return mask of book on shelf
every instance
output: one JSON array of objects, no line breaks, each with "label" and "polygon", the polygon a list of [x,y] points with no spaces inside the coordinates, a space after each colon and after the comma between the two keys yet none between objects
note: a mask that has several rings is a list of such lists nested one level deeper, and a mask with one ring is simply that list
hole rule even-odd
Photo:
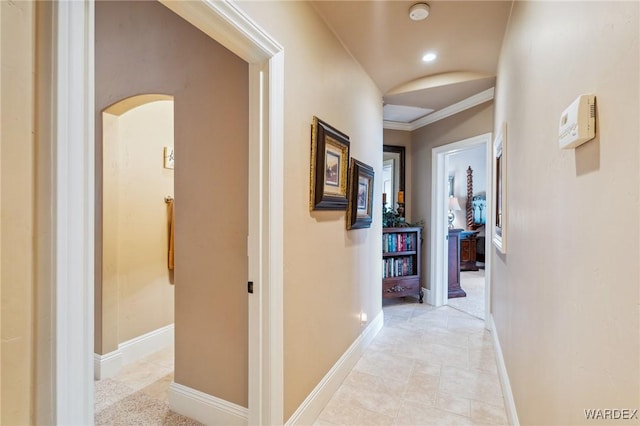
[{"label": "book on shelf", "polygon": [[414,264],[414,259],[410,256],[406,256],[406,257],[388,258],[383,261],[383,278],[388,278],[408,276],[415,275]]},{"label": "book on shelf", "polygon": [[416,251],[416,233],[388,233],[383,235],[383,253],[393,253],[407,251]]}]

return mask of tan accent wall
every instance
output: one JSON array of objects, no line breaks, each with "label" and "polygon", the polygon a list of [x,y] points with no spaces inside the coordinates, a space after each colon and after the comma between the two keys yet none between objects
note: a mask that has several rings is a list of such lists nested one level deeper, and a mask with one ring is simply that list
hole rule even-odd
[{"label": "tan accent wall", "polygon": [[[162,93],[174,96],[176,165],[175,172],[176,227],[175,244],[175,379],[178,383],[240,405],[247,406],[247,257],[246,248],[247,228],[248,64],[157,2],[96,2],[96,136],[97,200],[101,200],[102,146],[101,112],[104,108],[130,96],[147,93]],[[99,280],[102,275],[101,254],[102,235],[96,235],[96,295],[104,295],[106,290]],[[102,340],[102,324],[96,321],[96,351],[101,354],[109,351]],[[102,217],[97,214],[96,229],[101,229]],[[109,300],[96,300],[104,308]]]},{"label": "tan accent wall", "polygon": [[381,209],[374,208],[373,226],[369,229],[346,231],[345,212],[309,212],[310,162],[310,131],[313,115],[317,116],[350,136],[352,156],[374,167],[376,175],[374,199],[380,201],[382,164],[382,108],[381,95],[370,79],[342,46],[307,2],[239,2],[240,6],[285,48],[285,104],[284,279],[284,418],[288,419],[361,332],[359,313],[364,310],[372,321],[381,310]]},{"label": "tan accent wall", "polygon": [[[384,129],[383,134],[383,140],[385,145],[391,145],[405,147],[405,217],[408,222],[413,222],[412,213],[412,209],[414,197],[421,195],[413,192],[412,175],[412,157],[411,136],[411,132],[407,131],[398,130]],[[421,220],[418,217],[415,221]]]},{"label": "tan accent wall", "polygon": [[53,25],[53,2],[36,2],[36,76],[35,159],[35,183],[36,187],[35,208],[35,255],[36,259],[35,282],[35,310],[34,323],[35,327],[34,354],[35,361],[33,374],[35,379],[34,398],[34,423],[38,425],[52,424],[54,417],[54,401],[52,360],[54,352],[53,338],[54,334],[53,308],[54,293],[53,268],[53,255],[52,250],[54,225],[51,210],[53,203],[53,161],[53,149],[54,127],[52,110],[53,86],[53,41],[51,36]]},{"label": "tan accent wall", "polygon": [[35,168],[34,127],[35,105],[35,2],[0,2],[0,162],[0,218],[0,274],[1,296],[0,314],[1,332],[0,360],[1,382],[1,414],[0,423],[8,425],[29,424],[33,421],[33,372],[34,352],[33,348],[34,332],[34,281],[35,261],[34,254]]},{"label": "tan accent wall", "polygon": [[163,149],[174,145],[174,118],[173,99],[147,103],[117,115],[103,113],[103,286],[117,289],[117,304],[103,309],[103,315],[110,315],[109,324],[103,324],[103,331],[108,327],[116,331],[117,343],[122,343],[174,322],[174,289],[170,281],[173,275],[168,268],[168,208],[164,198],[174,194],[174,170],[163,168]]},{"label": "tan accent wall", "polygon": [[[637,409],[640,401],[639,298],[639,160],[639,34],[639,2],[515,2],[500,58],[496,99],[495,127],[507,122],[507,254],[493,256],[492,309],[521,424],[588,424],[583,410],[598,408]],[[562,111],[581,93],[594,93],[597,97],[596,138],[574,150],[560,150],[558,144],[558,126]]]},{"label": "tan accent wall", "polygon": [[[412,150],[412,173],[411,177],[413,188],[412,220],[425,220],[425,237],[424,247],[430,247],[432,235],[431,228],[432,166],[432,149],[444,145],[487,133],[492,132],[493,114],[493,102],[489,101],[464,111],[416,130],[412,132],[411,146]],[[423,263],[422,276],[423,287],[431,288],[429,277],[431,272],[430,255],[429,250],[422,250]]]}]

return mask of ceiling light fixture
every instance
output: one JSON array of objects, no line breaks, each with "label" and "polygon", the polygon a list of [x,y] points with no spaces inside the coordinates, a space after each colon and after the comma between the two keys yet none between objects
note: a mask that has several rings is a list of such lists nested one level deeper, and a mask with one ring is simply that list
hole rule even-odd
[{"label": "ceiling light fixture", "polygon": [[434,53],[431,52],[426,54],[421,59],[425,62],[429,62],[434,61],[437,57],[438,56]]},{"label": "ceiling light fixture", "polygon": [[429,15],[430,11],[430,6],[426,3],[417,3],[412,6],[409,10],[409,15],[410,19],[414,21],[418,21],[426,19]]}]

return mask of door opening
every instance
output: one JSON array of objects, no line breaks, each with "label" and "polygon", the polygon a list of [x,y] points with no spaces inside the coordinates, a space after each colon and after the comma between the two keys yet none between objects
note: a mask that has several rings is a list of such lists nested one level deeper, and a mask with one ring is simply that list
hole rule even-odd
[{"label": "door opening", "polygon": [[[450,166],[456,155],[460,156],[467,150],[477,149],[484,152],[484,176],[486,199],[486,207],[485,214],[487,218],[491,217],[491,201],[490,180],[491,162],[491,133],[481,135],[432,149],[432,181],[434,185],[432,193],[432,219],[431,226],[433,234],[431,245],[430,262],[432,266],[430,277],[432,291],[430,303],[436,306],[449,304],[449,258],[448,254],[449,236],[449,174]],[[484,238],[484,271],[485,279],[483,307],[485,320],[489,316],[490,296],[490,238]],[[466,228],[466,217],[464,205],[466,206],[466,179],[458,179],[458,183],[454,177],[453,182],[453,196],[464,195],[464,203],[461,203],[461,211],[454,212],[455,216],[453,226],[458,226]],[[491,230],[488,224],[484,226],[486,235],[490,235]],[[452,267],[459,267],[459,260]],[[454,252],[461,253],[457,247]]]},{"label": "door opening", "polygon": [[[55,363],[52,367],[55,424],[90,424],[93,420],[93,344],[94,204],[95,190],[94,183],[95,155],[93,143],[94,127],[94,2],[71,2],[57,4],[54,13],[55,29],[51,30],[55,46],[54,97],[50,106],[55,113],[53,167],[55,178],[52,190],[54,194],[53,294],[55,339]],[[249,63],[249,157],[250,165],[249,206],[256,216],[250,219],[249,249],[255,254],[255,266],[250,266],[251,279],[256,283],[256,291],[249,299],[250,321],[249,338],[250,352],[257,355],[249,360],[249,424],[279,424],[283,423],[282,359],[283,156],[284,58],[283,48],[232,3],[199,1],[195,2],[165,2],[169,8]]]}]

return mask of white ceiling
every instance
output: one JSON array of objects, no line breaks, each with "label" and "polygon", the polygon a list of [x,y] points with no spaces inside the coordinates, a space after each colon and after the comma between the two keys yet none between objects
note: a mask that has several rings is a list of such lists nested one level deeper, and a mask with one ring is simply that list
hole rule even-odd
[{"label": "white ceiling", "polygon": [[[412,21],[409,17],[409,8],[418,1],[389,0],[385,1],[311,1],[317,11],[377,85],[383,94],[385,127],[411,130],[478,104],[492,98],[499,52],[511,8],[511,1],[455,1],[449,0],[427,1],[430,7],[430,15],[424,21]],[[422,56],[428,52],[436,52],[439,58],[430,63],[422,62]],[[421,114],[410,108],[405,115],[399,111],[401,106],[423,108],[426,112]]]}]

